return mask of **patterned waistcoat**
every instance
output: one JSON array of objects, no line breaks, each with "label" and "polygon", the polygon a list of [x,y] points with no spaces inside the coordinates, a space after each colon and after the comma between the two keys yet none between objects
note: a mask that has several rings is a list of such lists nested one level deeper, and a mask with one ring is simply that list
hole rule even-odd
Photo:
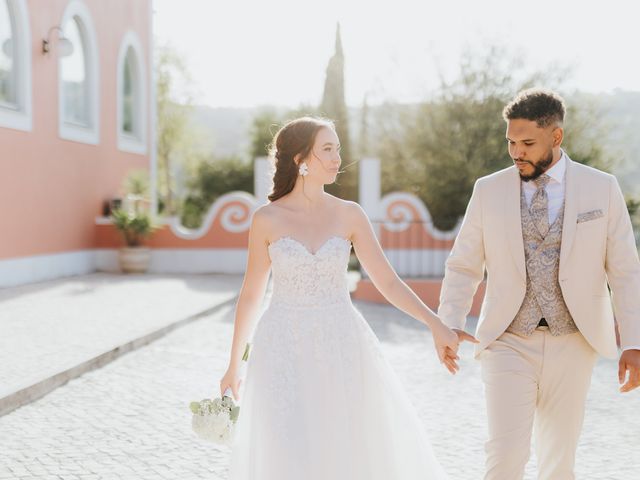
[{"label": "patterned waistcoat", "polygon": [[578,330],[564,301],[559,282],[559,266],[564,208],[563,204],[557,217],[544,238],[538,230],[529,212],[523,189],[521,187],[521,216],[527,275],[526,284],[526,292],[522,305],[507,331],[523,336],[529,336],[534,332],[541,318],[545,318],[549,326],[550,333],[555,336],[570,334]]}]

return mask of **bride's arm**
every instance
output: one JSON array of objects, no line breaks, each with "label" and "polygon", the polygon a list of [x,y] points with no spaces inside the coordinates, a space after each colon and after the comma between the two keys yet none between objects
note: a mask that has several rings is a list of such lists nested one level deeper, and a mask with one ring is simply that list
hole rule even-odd
[{"label": "bride's arm", "polygon": [[360,263],[364,268],[374,285],[387,300],[396,307],[425,324],[432,329],[442,323],[436,313],[426,306],[397,274],[386,257],[366,214],[358,204],[350,204],[353,229],[352,238],[354,249]]},{"label": "bride's arm", "polygon": [[268,281],[271,261],[268,252],[267,221],[265,213],[262,209],[257,209],[253,216],[249,232],[247,265],[243,282],[236,305],[233,337],[228,370],[220,382],[221,394],[225,391],[227,387],[231,388],[235,398],[239,398],[238,393],[240,381],[239,370],[245,348],[252,334],[256,324],[259,310],[261,306]]},{"label": "bride's arm", "polygon": [[458,336],[444,324],[436,314],[420,300],[420,299],[397,274],[387,259],[378,241],[372,226],[366,214],[358,204],[352,203],[348,206],[350,223],[353,227],[351,238],[356,255],[377,289],[394,306],[425,324],[432,330],[440,360],[445,362],[451,372],[455,361],[447,361],[445,353],[446,347],[452,348],[453,353],[457,352],[458,342]]}]

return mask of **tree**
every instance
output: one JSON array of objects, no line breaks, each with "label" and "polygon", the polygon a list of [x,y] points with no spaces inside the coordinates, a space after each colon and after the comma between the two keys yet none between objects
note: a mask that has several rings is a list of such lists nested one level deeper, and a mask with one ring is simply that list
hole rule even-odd
[{"label": "tree", "polygon": [[370,149],[369,132],[370,110],[366,95],[365,94],[363,101],[360,113],[360,128],[358,142],[358,147],[360,159],[361,158],[369,156],[371,148]]},{"label": "tree", "polygon": [[163,213],[175,216],[178,212],[179,199],[176,198],[176,181],[175,177],[177,172],[198,161],[199,134],[189,122],[193,107],[190,89],[191,85],[191,79],[184,63],[177,53],[169,46],[158,46],[156,65],[157,139],[158,180],[158,192],[160,209]]},{"label": "tree", "polygon": [[626,200],[627,208],[631,218],[634,229],[637,244],[640,245],[640,199],[631,197],[627,197]]},{"label": "tree", "polygon": [[259,157],[266,156],[269,154],[269,148],[272,141],[273,137],[282,124],[281,116],[272,108],[268,108],[262,110],[253,118],[249,133],[250,137],[250,157],[252,161]]},{"label": "tree", "polygon": [[[503,48],[493,47],[480,54],[475,51],[467,51],[462,59],[458,77],[452,82],[442,81],[440,89],[434,97],[414,108],[396,108],[394,122],[387,120],[388,132],[380,136],[382,143],[378,146],[383,167],[382,186],[384,192],[400,189],[415,193],[425,202],[437,227],[444,230],[452,228],[464,213],[476,179],[510,165],[505,138],[505,123],[502,118],[502,109],[518,91],[538,84],[559,90],[560,79],[568,76],[566,71],[523,73],[523,59],[510,55]],[[592,109],[567,99],[569,104],[564,148],[580,161],[606,169],[610,162],[595,133],[605,129]],[[521,73],[521,77],[515,77],[514,72]]]},{"label": "tree", "polygon": [[343,162],[342,168],[347,170],[340,175],[336,183],[327,187],[327,191],[346,199],[357,200],[358,196],[357,185],[358,175],[357,166],[351,154],[348,111],[345,99],[344,84],[344,57],[340,32],[340,26],[338,23],[336,33],[335,52],[329,61],[326,71],[326,76],[322,101],[320,107],[320,114],[333,120],[335,124],[337,133],[341,144],[341,155]]},{"label": "tree", "polygon": [[204,216],[214,202],[222,195],[231,191],[238,191],[253,192],[254,174],[252,162],[247,162],[237,157],[220,158],[211,158],[198,164],[188,183],[189,192],[182,205],[181,212],[181,223],[188,228],[196,228],[200,226]]}]

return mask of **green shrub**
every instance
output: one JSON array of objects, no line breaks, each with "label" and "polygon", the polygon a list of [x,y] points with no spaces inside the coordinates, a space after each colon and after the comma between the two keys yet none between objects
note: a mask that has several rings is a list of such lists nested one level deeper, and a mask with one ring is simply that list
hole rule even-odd
[{"label": "green shrub", "polygon": [[254,174],[253,163],[245,162],[235,156],[221,159],[204,161],[198,164],[188,183],[188,193],[182,203],[180,214],[182,224],[189,228],[198,228],[201,224],[206,213],[211,206],[221,195],[233,191],[241,191],[253,193]]}]

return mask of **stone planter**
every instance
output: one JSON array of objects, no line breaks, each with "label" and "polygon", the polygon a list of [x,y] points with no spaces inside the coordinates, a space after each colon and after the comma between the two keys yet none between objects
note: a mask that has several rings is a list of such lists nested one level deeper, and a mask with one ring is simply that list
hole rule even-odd
[{"label": "stone planter", "polygon": [[119,261],[122,272],[127,273],[145,273],[147,270],[150,262],[151,254],[150,248],[146,247],[126,247],[119,250]]}]

